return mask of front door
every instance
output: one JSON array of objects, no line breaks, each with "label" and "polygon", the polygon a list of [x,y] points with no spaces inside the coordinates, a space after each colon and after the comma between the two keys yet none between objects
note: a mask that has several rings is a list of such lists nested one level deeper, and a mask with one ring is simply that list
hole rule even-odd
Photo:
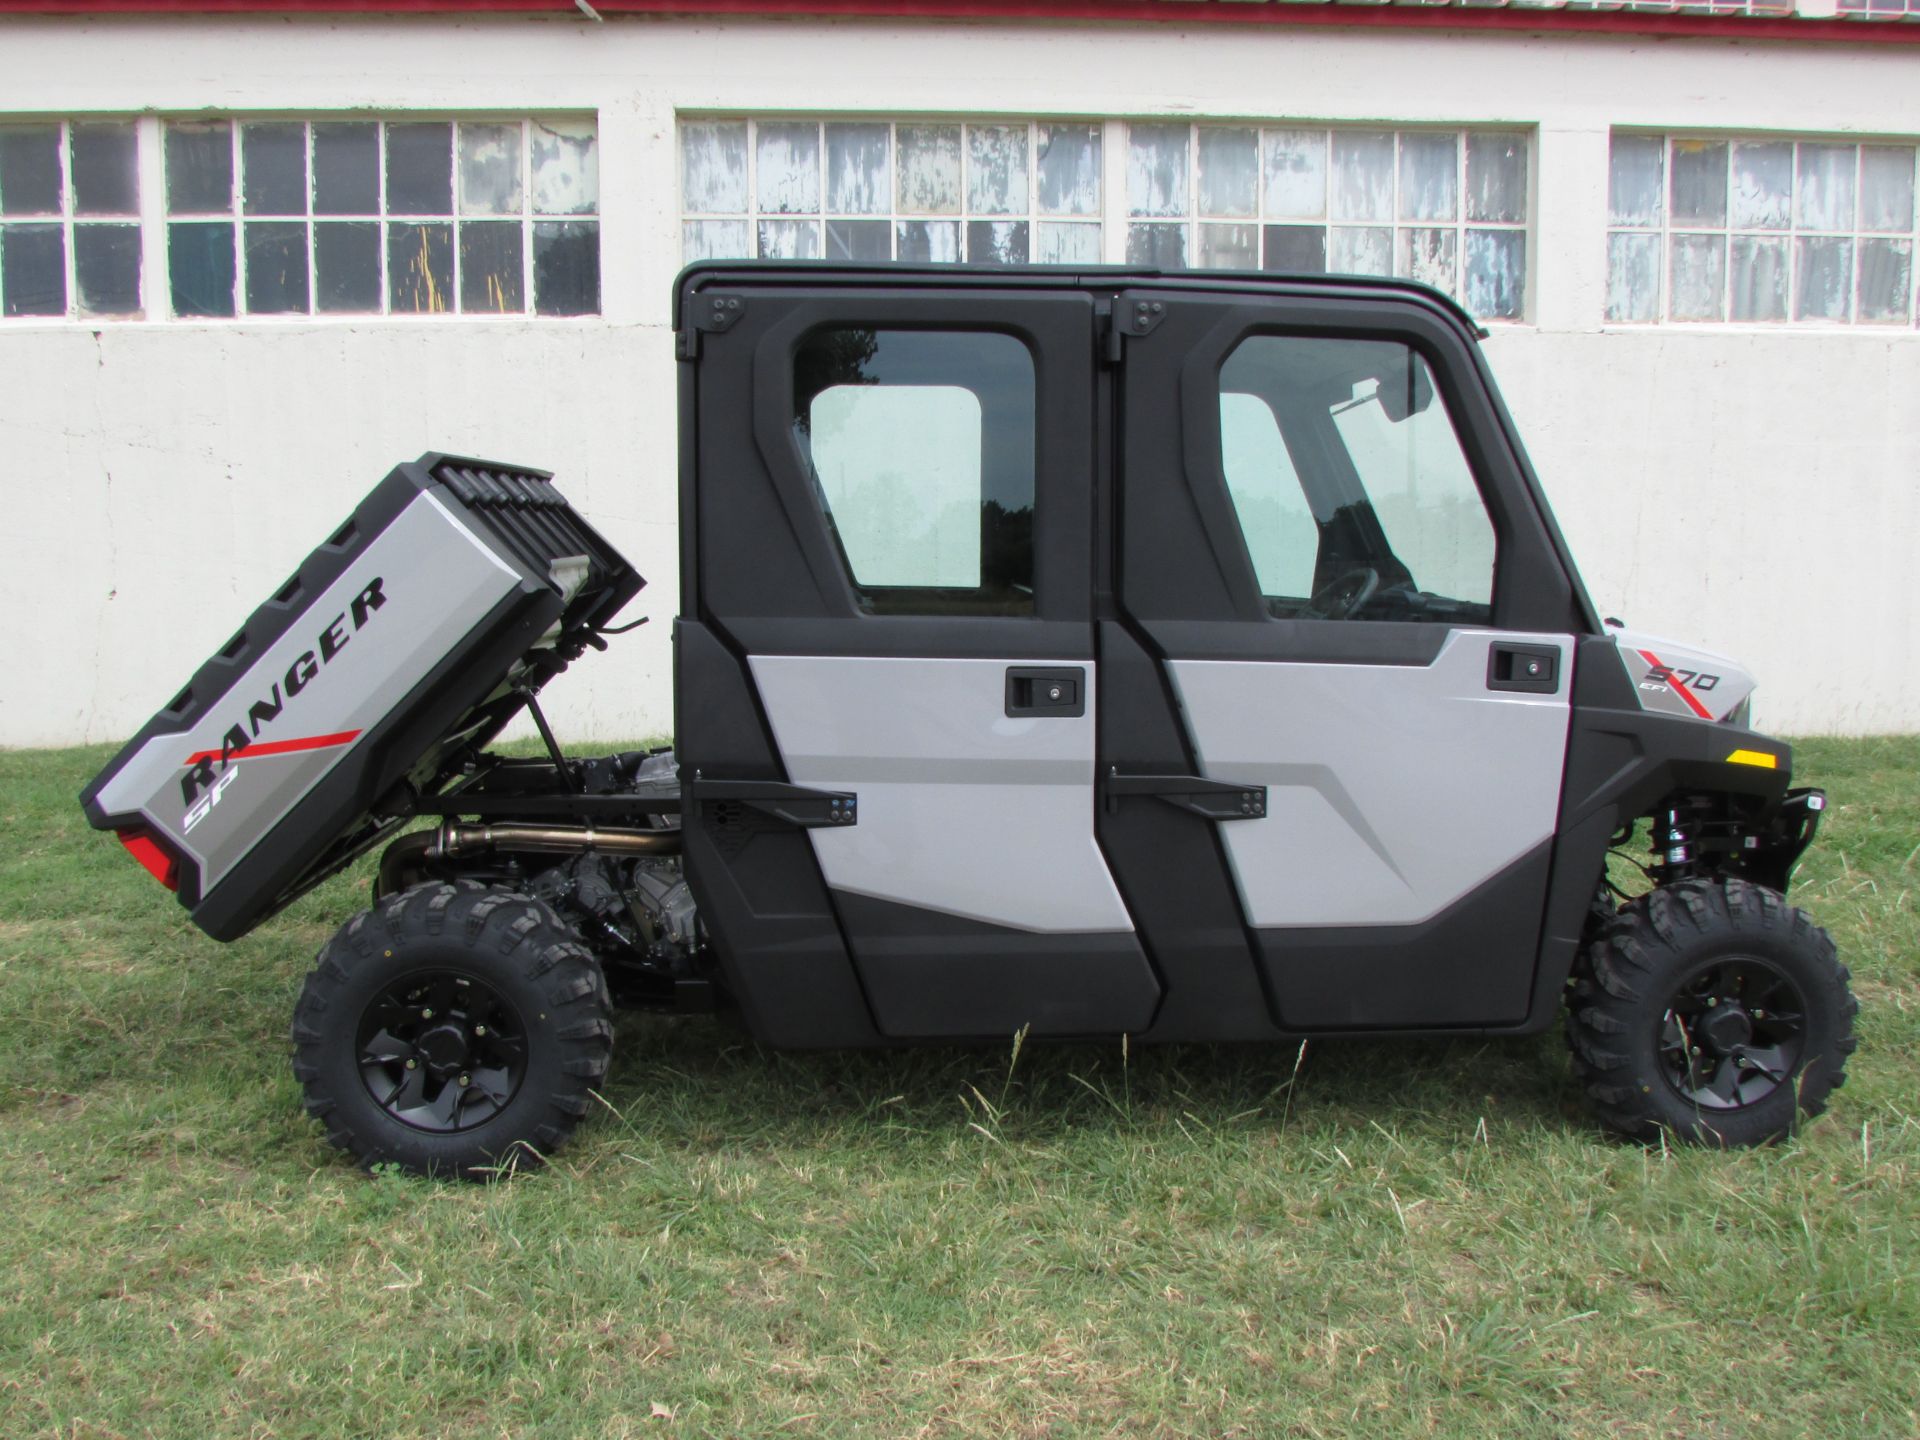
[{"label": "front door", "polygon": [[1091,611],[1094,303],[1082,294],[980,287],[776,285],[748,274],[695,276],[685,303],[704,326],[692,343],[693,453],[682,526],[691,525],[676,664],[691,879],[735,987],[762,1033],[792,1044],[858,1040],[850,1014],[885,1038],[1138,1032],[1151,1020],[1160,990],[1093,832],[1098,682]]},{"label": "front door", "polygon": [[[1110,696],[1100,763],[1115,778],[1165,771],[1183,756],[1198,775],[1259,797],[1219,818],[1183,822],[1178,849],[1162,862],[1193,873],[1187,913],[1165,907],[1152,920],[1135,905],[1172,997],[1193,966],[1215,988],[1262,999],[1271,1021],[1290,1031],[1514,1024],[1526,1016],[1546,901],[1569,718],[1576,603],[1491,399],[1471,343],[1432,309],[1412,300],[1216,296],[1170,288],[1121,295],[1114,313],[1126,334],[1121,370],[1118,543],[1115,549],[1120,616],[1103,651],[1109,681],[1119,684],[1123,669],[1105,654],[1127,655],[1131,690]],[[1129,899],[1148,888],[1137,832],[1140,801],[1123,787],[1104,835]]]}]

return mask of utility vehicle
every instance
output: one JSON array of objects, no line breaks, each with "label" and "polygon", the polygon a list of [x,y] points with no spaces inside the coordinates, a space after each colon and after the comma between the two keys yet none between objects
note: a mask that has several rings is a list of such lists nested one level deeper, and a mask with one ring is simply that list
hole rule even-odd
[{"label": "utility vehicle", "polygon": [[[1603,623],[1585,592],[1463,310],[1438,291],[1383,279],[733,263],[696,265],[678,280],[680,604],[673,631],[677,751],[569,757],[538,708],[541,688],[609,636],[643,581],[538,470],[432,454],[394,470],[87,788],[82,801],[218,940],[237,938],[361,854],[382,846],[372,904],[323,947],[293,1014],[293,1063],[310,1111],[359,1162],[473,1177],[555,1149],[583,1116],[608,1064],[614,1005],[730,1012],[768,1046],[844,1047],[1045,1037],[1274,1042],[1357,1033],[1527,1035],[1567,1012],[1575,1072],[1608,1127],[1738,1145],[1782,1136],[1841,1084],[1856,1009],[1828,936],[1782,897],[1825,799],[1790,785],[1789,747],[1748,729],[1752,679],[1731,662]],[[1628,900],[1609,883],[1607,862],[1640,835],[1651,891]],[[523,711],[546,740],[544,758],[502,758],[488,744]]]}]

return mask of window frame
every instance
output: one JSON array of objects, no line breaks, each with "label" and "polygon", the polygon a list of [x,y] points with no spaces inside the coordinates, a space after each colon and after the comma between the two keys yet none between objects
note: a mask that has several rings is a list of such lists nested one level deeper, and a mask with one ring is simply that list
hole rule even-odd
[{"label": "window frame", "polygon": [[[55,128],[61,203],[59,212],[0,216],[0,232],[19,227],[59,227],[65,304],[60,312],[7,315],[5,311],[4,277],[0,277],[0,324],[68,323],[109,324],[146,318],[152,286],[145,255],[146,203],[150,189],[141,159],[141,116],[104,114],[83,116],[2,116],[0,126],[11,128]],[[134,144],[134,209],[130,211],[82,215],[74,182],[73,145],[75,128],[126,126],[132,133]],[[127,310],[93,311],[81,307],[77,236],[84,229],[131,226],[137,241],[134,271],[135,305]]]}]

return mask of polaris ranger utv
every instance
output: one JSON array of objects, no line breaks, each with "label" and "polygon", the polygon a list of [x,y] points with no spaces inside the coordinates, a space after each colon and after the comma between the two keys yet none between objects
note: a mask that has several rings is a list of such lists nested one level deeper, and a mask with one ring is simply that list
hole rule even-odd
[{"label": "polaris ranger utv", "polygon": [[[769,1046],[844,1047],[1033,1036],[1267,1042],[1356,1033],[1527,1035],[1567,1010],[1574,1066],[1603,1123],[1627,1135],[1749,1145],[1783,1135],[1841,1084],[1856,1009],[1828,936],[1782,897],[1825,798],[1789,785],[1789,748],[1748,729],[1750,678],[1729,662],[1603,624],[1585,592],[1462,309],[1435,290],[1384,280],[732,263],[695,266],[679,279],[681,603],[674,633],[677,752],[568,757],[538,709],[537,692],[607,635],[643,582],[537,470],[433,455],[397,468],[85,790],[82,801],[218,940],[237,938],[361,854],[383,846],[372,904],[324,946],[293,1014],[294,1065],[310,1111],[358,1161],[472,1176],[561,1145],[607,1070],[613,1004],[731,1012]],[[1651,891],[1628,900],[1608,882],[1607,857],[1642,836]],[[487,746],[523,710],[547,742],[544,759],[502,758]]]}]

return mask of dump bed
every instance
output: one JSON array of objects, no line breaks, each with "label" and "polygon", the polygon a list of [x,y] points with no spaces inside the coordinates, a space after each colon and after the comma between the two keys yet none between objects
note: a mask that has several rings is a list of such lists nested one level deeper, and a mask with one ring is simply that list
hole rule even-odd
[{"label": "dump bed", "polygon": [[116,831],[136,858],[176,892],[199,926],[217,939],[235,939],[405,823],[419,797],[443,791],[467,762],[644,584],[640,577],[566,502],[544,471],[431,454],[396,468],[84,790],[81,799],[92,826]]}]

